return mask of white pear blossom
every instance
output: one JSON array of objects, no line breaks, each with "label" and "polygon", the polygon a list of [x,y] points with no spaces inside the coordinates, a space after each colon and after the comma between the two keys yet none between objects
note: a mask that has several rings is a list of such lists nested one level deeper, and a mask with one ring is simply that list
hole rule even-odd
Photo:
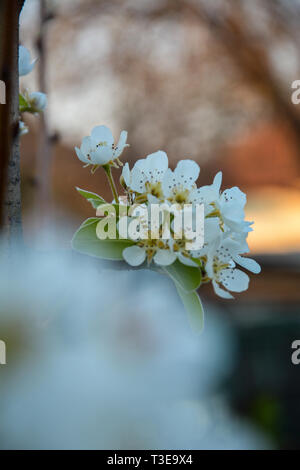
[{"label": "white pear blossom", "polygon": [[127,144],[126,145],[127,135],[127,131],[122,131],[117,145],[115,145],[113,136],[109,128],[103,125],[94,127],[90,136],[84,137],[80,149],[75,147],[76,154],[81,161],[88,165],[104,165],[110,163],[119,158]]},{"label": "white pear blossom", "polygon": [[190,251],[186,249],[186,243],[189,241],[185,239],[184,238],[180,239],[171,238],[168,243],[168,245],[176,257],[175,259],[177,259],[183,264],[187,265],[188,266],[197,267],[200,265],[198,264],[196,258],[194,261]]},{"label": "white pear blossom", "polygon": [[36,59],[32,61],[31,59],[31,55],[28,49],[20,44],[19,49],[19,61],[18,65],[19,71],[19,76],[23,76],[29,74],[33,69],[37,59]]},{"label": "white pear blossom", "polygon": [[118,225],[119,233],[121,233],[121,226],[126,230],[128,237],[136,242],[136,244],[130,247],[125,248],[122,254],[125,261],[132,266],[139,266],[147,259],[148,266],[153,260],[156,265],[165,266],[170,265],[177,259],[177,255],[170,247],[169,240],[151,238],[151,207],[144,204],[135,207],[131,217],[125,216],[121,218]]},{"label": "white pear blossom", "polygon": [[253,223],[244,220],[245,214],[244,209],[247,199],[245,194],[237,187],[227,189],[223,192],[220,191],[222,180],[222,172],[219,172],[215,177],[212,185],[200,187],[196,192],[197,196],[193,202],[204,203],[206,215],[220,217],[220,221],[225,227],[223,228],[236,232],[248,232],[252,230],[249,226]]},{"label": "white pear blossom", "polygon": [[162,182],[165,174],[168,168],[168,158],[166,153],[161,150],[149,155],[145,159],[141,159],[137,161],[131,171],[127,162],[122,170],[122,175],[127,191],[128,191],[144,195],[146,200],[148,195],[152,196],[158,201],[164,199],[164,195],[162,189]]},{"label": "white pear blossom", "polygon": [[158,151],[143,159],[138,160],[130,172],[128,164],[123,167],[122,177],[127,191],[135,193],[139,201],[143,201],[148,200],[149,203],[154,203],[165,202],[169,204],[191,204],[196,201],[197,196],[195,183],[198,178],[200,170],[199,165],[191,160],[183,160],[178,163],[174,171],[168,168],[168,158],[165,152]]},{"label": "white pear blossom", "polygon": [[47,95],[41,92],[33,92],[29,94],[29,99],[28,101],[32,109],[32,111],[37,113],[41,112],[46,108],[47,104]]},{"label": "white pear blossom", "polygon": [[164,197],[172,203],[187,204],[195,202],[196,181],[198,178],[200,171],[200,167],[196,162],[187,159],[179,161],[174,171],[168,169],[164,177],[162,185]]},{"label": "white pear blossom", "polygon": [[19,136],[21,137],[23,135],[27,134],[29,131],[28,126],[23,122],[25,121],[20,120],[19,123]]},{"label": "white pear blossom", "polygon": [[232,238],[225,238],[222,243],[220,251],[221,250],[225,251],[229,257],[230,256],[233,261],[237,264],[241,266],[251,272],[255,274],[259,274],[261,270],[260,265],[254,260],[248,257],[240,256],[246,252],[244,250],[244,244]]},{"label": "white pear blossom", "polygon": [[129,265],[134,266],[139,266],[147,259],[148,265],[153,260],[155,264],[162,266],[167,266],[173,264],[177,257],[168,247],[162,240],[141,240],[138,244],[128,247],[123,250],[123,255],[124,259]]},{"label": "white pear blossom", "polygon": [[[204,232],[204,247],[200,250],[191,252],[192,257],[202,261],[207,280],[211,280],[216,294],[224,298],[234,298],[228,291],[241,292],[248,288],[249,278],[247,274],[236,268],[237,264],[253,273],[258,274],[261,269],[258,263],[250,258],[241,256],[249,251],[248,245],[246,240],[248,233],[237,233],[225,232],[220,228],[219,217],[210,217],[205,219]],[[227,289],[222,288],[221,285]]]},{"label": "white pear blossom", "polygon": [[[126,248],[123,252],[123,256],[126,262],[133,266],[137,266],[143,263],[147,258],[147,263],[150,264],[152,260],[158,265],[165,266],[173,264],[178,259],[183,264],[188,266],[199,267],[197,260],[192,260],[191,251],[187,250],[186,245],[189,240],[183,236],[177,239],[171,230],[169,239],[165,239],[161,237],[157,239],[149,237],[136,241],[136,245]],[[150,234],[150,220],[147,229],[148,233]],[[161,232],[163,229],[161,225]],[[139,250],[136,249],[137,246]]]},{"label": "white pear blossom", "polygon": [[[248,289],[249,283],[249,276],[241,270],[234,268],[230,268],[220,269],[218,265],[214,266],[215,271],[212,279],[212,283],[215,293],[219,296],[226,299],[233,299],[234,297],[228,291],[240,293]],[[227,290],[220,287],[221,283]]]},{"label": "white pear blossom", "polygon": [[191,252],[192,258],[201,258],[208,255],[209,252],[211,252],[219,246],[224,236],[220,226],[219,218],[215,217],[210,218],[206,218],[204,222],[204,247],[200,250],[195,250]]},{"label": "white pear blossom", "polygon": [[142,264],[146,259],[149,266],[153,260],[156,265],[163,266],[167,266],[173,264],[177,258],[177,254],[171,250],[168,242],[164,240],[160,239],[153,239],[149,238],[137,241],[135,245],[128,247],[124,249],[122,254],[124,259],[129,265],[134,266],[138,266]]},{"label": "white pear blossom", "polygon": [[[187,244],[194,244],[194,235],[190,229],[189,224],[183,223],[186,219],[186,212],[193,211],[192,205],[183,208],[179,204],[173,205],[166,203],[157,205],[157,212],[153,204],[145,204],[131,206],[132,212],[129,216],[121,217],[118,226],[119,234],[124,238],[129,238],[134,241],[141,250],[127,248],[123,256],[126,261],[130,264],[136,266],[147,260],[148,264],[153,260],[156,264],[163,265],[171,265],[177,258],[182,264],[199,267],[199,262],[192,259],[191,250]],[[175,218],[171,220],[171,210],[175,217],[179,217],[179,224],[175,223]],[[190,218],[192,222],[193,213]]]},{"label": "white pear blossom", "polygon": [[[256,274],[260,272],[260,267],[257,262],[243,255],[249,252],[247,237],[251,229],[252,222],[245,221],[244,208],[247,200],[246,196],[237,186],[221,191],[222,172],[217,173],[212,184],[198,188],[196,183],[200,172],[200,166],[195,162],[188,159],[179,161],[173,172],[168,166],[168,158],[166,153],[160,150],[136,162],[131,171],[127,162],[123,168],[120,181],[125,191],[125,196],[120,196],[113,190],[115,203],[119,205],[118,220],[118,239],[130,241],[122,252],[123,259],[131,266],[139,266],[146,262],[149,267],[152,262],[159,266],[169,266],[178,260],[181,264],[200,269],[204,282],[211,282],[216,294],[224,298],[233,298],[231,292],[242,292],[248,288],[249,276],[237,266]],[[103,125],[93,128],[91,135],[83,139],[80,149],[75,147],[78,158],[88,165],[92,164],[95,168],[100,165],[111,164],[122,152],[126,145],[127,133],[122,131],[118,146],[114,147],[114,139],[109,129]],[[203,212],[200,204],[204,204],[204,232],[203,229]],[[125,212],[120,210],[123,204],[128,206]],[[178,213],[182,224],[179,225]],[[201,224],[198,220],[201,213]]]},{"label": "white pear blossom", "polygon": [[[220,238],[216,238],[214,243],[212,243],[207,253],[207,257],[205,265],[205,270],[208,276],[211,280],[216,294],[224,298],[234,298],[228,291],[237,292],[241,292],[248,289],[249,279],[247,274],[236,268],[236,263],[252,272],[258,274],[261,269],[258,263],[250,258],[242,257],[241,254],[243,251],[242,245],[236,240],[229,238],[220,241]],[[227,290],[225,290],[219,285],[223,285]]]}]

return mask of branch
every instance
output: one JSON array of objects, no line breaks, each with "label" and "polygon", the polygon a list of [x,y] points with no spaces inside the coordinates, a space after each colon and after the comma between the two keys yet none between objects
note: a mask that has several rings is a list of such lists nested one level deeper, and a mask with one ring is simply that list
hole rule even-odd
[{"label": "branch", "polygon": [[240,9],[237,8],[238,4],[233,0],[231,4],[233,8],[229,16],[224,17],[213,15],[204,7],[200,5],[197,7],[183,0],[183,3],[190,9],[194,16],[208,25],[215,34],[220,43],[226,48],[231,58],[250,83],[264,93],[272,103],[277,114],[280,118],[284,117],[289,124],[292,130],[296,141],[300,148],[300,116],[296,108],[291,102],[290,97],[290,93],[285,93],[274,75],[264,48],[254,40],[243,25],[247,23],[246,19],[242,18]]},{"label": "branch", "polygon": [[[173,13],[179,17],[187,12],[196,21],[200,22],[210,29],[221,46],[225,48],[232,61],[241,72],[250,85],[256,88],[272,103],[274,111],[280,119],[284,118],[289,124],[300,149],[300,116],[298,111],[295,106],[291,103],[290,95],[290,91],[283,90],[270,65],[265,48],[262,45],[257,39],[246,30],[247,19],[241,9],[241,5],[240,0],[227,0],[227,6],[231,7],[229,11],[221,14],[215,12],[209,8],[209,2],[192,2],[189,0],[181,0],[179,3],[172,0],[165,0],[156,8],[148,12],[142,10],[134,15],[142,18],[153,19],[168,17]],[[286,16],[293,14],[297,19],[300,15],[299,10],[295,6],[295,11],[285,10]],[[278,5],[278,1],[276,1],[274,6]]]},{"label": "branch", "polygon": [[[38,140],[37,163],[37,175],[38,187],[37,208],[39,208],[38,215],[41,219],[42,224],[45,220],[45,216],[49,214],[51,199],[51,187],[50,183],[51,179],[51,156],[52,140],[49,134],[47,115],[47,108],[39,115],[39,133]],[[48,21],[53,18],[48,13],[45,0],[40,0],[39,10],[40,22],[39,34],[37,40],[37,46],[39,54],[39,66],[38,71],[39,87],[39,91],[47,94],[47,57],[46,30]]]},{"label": "branch", "polygon": [[20,177],[20,161],[18,131],[19,125],[19,111],[18,94],[19,90],[18,77],[18,53],[19,31],[19,14],[23,5],[24,1],[16,0],[2,0],[0,4],[0,55],[1,59],[0,68],[0,78],[6,83],[6,105],[0,105],[0,153],[1,157],[0,170],[0,226],[10,244],[14,241],[22,239],[21,204]]}]

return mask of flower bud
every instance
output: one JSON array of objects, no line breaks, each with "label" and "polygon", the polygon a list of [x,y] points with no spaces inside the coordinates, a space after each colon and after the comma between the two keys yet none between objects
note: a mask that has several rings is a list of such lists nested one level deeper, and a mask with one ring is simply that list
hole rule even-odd
[{"label": "flower bud", "polygon": [[47,95],[41,92],[34,92],[29,95],[29,102],[33,112],[40,112],[44,110],[46,108],[47,104]]},{"label": "flower bud", "polygon": [[19,122],[19,136],[21,136],[27,134],[29,131],[28,126],[26,126],[26,125],[21,119]]}]

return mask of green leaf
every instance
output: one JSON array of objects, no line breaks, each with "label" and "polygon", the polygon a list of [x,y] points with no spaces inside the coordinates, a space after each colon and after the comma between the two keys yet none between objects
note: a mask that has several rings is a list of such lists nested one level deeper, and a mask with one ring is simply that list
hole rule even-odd
[{"label": "green leaf", "polygon": [[200,269],[196,267],[193,267],[182,264],[180,261],[176,260],[172,265],[163,267],[163,270],[171,277],[174,282],[180,286],[183,290],[187,292],[195,290],[201,285],[202,275]]},{"label": "green leaf", "polygon": [[71,243],[73,249],[81,253],[100,258],[110,260],[123,260],[122,253],[125,248],[133,245],[134,242],[127,240],[110,239],[102,240],[98,239],[96,233],[96,227],[99,222],[99,218],[89,218],[79,228],[74,235]]},{"label": "green leaf", "polygon": [[76,190],[86,199],[90,202],[93,207],[93,208],[97,209],[100,204],[106,204],[106,201],[100,196],[95,193],[81,189],[81,188],[76,187]]},{"label": "green leaf", "polygon": [[191,258],[194,263],[195,263],[201,268],[203,264],[201,260],[197,258]]},{"label": "green leaf", "polygon": [[24,112],[30,109],[30,105],[29,104],[23,95],[20,92],[19,97],[19,110],[20,112]]},{"label": "green leaf", "polygon": [[199,296],[196,291],[189,292],[185,292],[182,288],[175,284],[178,293],[181,299],[193,330],[198,333],[202,331],[204,326],[204,312],[202,304]]},{"label": "green leaf", "polygon": [[99,218],[95,217],[92,218],[89,218],[87,219],[83,222],[78,230],[79,230],[91,224],[96,224],[96,226],[99,221]]}]

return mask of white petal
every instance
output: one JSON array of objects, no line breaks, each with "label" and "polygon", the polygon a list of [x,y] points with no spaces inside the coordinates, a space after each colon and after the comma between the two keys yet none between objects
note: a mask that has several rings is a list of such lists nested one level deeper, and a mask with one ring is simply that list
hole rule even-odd
[{"label": "white petal", "polygon": [[225,203],[234,203],[238,206],[243,208],[245,205],[247,201],[246,194],[241,191],[238,187],[235,187],[228,189],[223,192],[220,199],[222,204]]},{"label": "white petal", "polygon": [[162,181],[168,164],[168,159],[166,153],[161,151],[159,151],[149,155],[146,159],[141,159],[136,162],[132,170],[131,175],[132,177],[131,186],[130,186],[132,190],[140,193],[144,193],[146,191],[145,182],[152,182],[154,183]]},{"label": "white petal", "polygon": [[168,159],[167,154],[163,151],[160,150],[147,156],[146,161],[147,159],[148,170],[158,170],[163,174],[165,173],[168,167]]},{"label": "white petal", "polygon": [[34,67],[36,60],[35,60],[31,62],[31,56],[29,51],[26,47],[22,46],[19,46],[19,61],[18,65],[19,69],[19,75],[22,76],[26,75],[30,73]]},{"label": "white petal", "polygon": [[212,282],[215,293],[219,296],[225,299],[232,299],[234,298],[231,294],[220,287],[216,281],[214,281]]},{"label": "white petal", "polygon": [[166,266],[170,265],[175,261],[177,257],[175,253],[173,253],[168,250],[158,250],[154,257],[154,262],[159,265]]},{"label": "white petal", "polygon": [[258,274],[261,272],[261,268],[259,264],[254,260],[246,257],[242,257],[238,255],[234,258],[236,262],[236,263],[253,273]]},{"label": "white petal", "polygon": [[148,194],[147,196],[148,202],[150,205],[153,204],[160,204],[160,200],[156,197],[151,194]]},{"label": "white petal", "polygon": [[161,151],[154,152],[156,153],[148,155],[146,159],[138,161],[135,166],[140,172],[142,174],[142,178],[144,182],[152,182],[154,183],[162,181],[168,166],[168,158],[165,152]]},{"label": "white petal", "polygon": [[[200,203],[206,204],[206,205],[211,203],[212,202],[216,201],[217,197],[218,197],[213,187],[211,186],[204,186],[194,190],[190,193],[190,201],[193,203],[202,204]],[[213,209],[211,206],[207,209],[206,213],[210,213]]]},{"label": "white petal", "polygon": [[86,157],[81,151],[78,147],[75,147],[75,149],[77,156],[81,161],[85,163],[89,163],[89,162]]},{"label": "white petal", "polygon": [[220,272],[219,277],[220,281],[228,290],[236,292],[240,292],[244,291],[248,289],[249,282],[249,278],[247,274],[242,271],[238,269],[225,269]]},{"label": "white petal", "polygon": [[177,256],[179,261],[183,264],[188,265],[186,266],[198,267],[198,264],[194,262],[194,261],[187,257],[182,255],[180,252]]},{"label": "white petal", "polygon": [[[249,251],[247,242],[248,232],[244,232],[240,233],[230,233],[231,238],[239,244],[241,248],[240,253],[243,253]],[[242,248],[246,248],[245,251],[242,251]],[[245,223],[247,223],[246,221]]]},{"label": "white petal", "polygon": [[[222,241],[222,248],[227,252],[235,259],[235,257],[241,253],[242,253],[241,249],[242,247],[241,243],[238,242],[238,241],[228,237]],[[227,233],[226,231],[225,235],[226,237],[226,233]]]},{"label": "white petal", "polygon": [[147,169],[148,165],[146,159],[147,158],[142,158],[144,159],[138,159],[135,163],[133,167],[133,171],[135,169],[139,169],[141,171],[145,171]]},{"label": "white petal", "polygon": [[224,222],[229,229],[234,232],[243,232],[243,225],[242,221],[236,220],[231,219],[227,217],[223,217]]},{"label": "white petal", "polygon": [[182,160],[178,162],[177,166],[174,171],[174,173],[177,179],[179,178],[179,179],[182,183],[187,182],[190,184],[194,184],[197,179],[198,179],[200,171],[200,168],[198,164],[192,160]]},{"label": "white petal", "polygon": [[222,171],[218,172],[214,178],[213,183],[214,190],[219,194],[222,182]]},{"label": "white petal", "polygon": [[128,162],[127,161],[123,168],[122,173],[122,175],[124,179],[125,183],[127,187],[130,187],[131,181],[131,173],[130,171]]},{"label": "white petal", "polygon": [[214,241],[218,239],[220,240],[222,236],[222,232],[220,228],[220,221],[218,217],[213,217],[205,219],[204,226],[204,233],[205,241],[212,243]]},{"label": "white petal", "polygon": [[125,131],[122,131],[116,148],[115,149],[114,154],[114,158],[118,158],[122,153],[124,149],[127,145],[126,143],[127,139],[127,134],[129,134]]},{"label": "white petal", "polygon": [[147,180],[147,179],[144,172],[137,166],[135,164],[131,172],[131,179],[130,188],[134,191],[139,193],[143,193],[146,191],[145,184]]},{"label": "white petal", "polygon": [[230,266],[230,267],[234,267],[235,265],[235,264],[232,258],[230,251],[222,245],[218,247],[216,251],[216,255],[218,258],[219,263],[226,264]]},{"label": "white petal", "polygon": [[92,148],[92,142],[90,136],[83,137],[80,149],[82,153],[86,155],[86,154],[91,152]]},{"label": "white petal", "polygon": [[220,246],[222,240],[223,234],[220,228],[219,223],[219,218],[215,217],[205,219],[204,226],[204,247],[199,251],[199,256],[203,256],[209,254],[212,258],[216,255],[216,251]]},{"label": "white petal", "polygon": [[236,233],[232,235],[234,236],[233,240],[237,242],[239,245],[239,249],[238,253],[240,254],[249,253],[250,250],[246,239],[248,235],[247,233]]},{"label": "white petal", "polygon": [[253,229],[251,226],[252,225],[255,223],[253,221],[249,222],[251,221],[244,221],[244,228],[243,232],[248,233],[254,230]]},{"label": "white petal", "polygon": [[221,207],[221,210],[224,221],[228,227],[230,227],[233,231],[242,232],[243,232],[245,227],[244,222],[244,218],[245,216],[243,208],[240,206],[235,205],[235,203],[230,203],[228,202]]},{"label": "white petal", "polygon": [[110,130],[107,126],[101,125],[103,126],[97,126],[92,129],[91,135],[92,139],[96,141],[98,143],[102,142],[106,142],[107,145],[111,147],[114,143],[114,139]]},{"label": "white petal", "polygon": [[162,183],[162,187],[165,197],[170,197],[172,193],[172,188],[176,186],[177,185],[177,181],[172,171],[168,168],[164,176]]},{"label": "white petal", "polygon": [[96,149],[96,150],[91,152],[91,160],[93,164],[96,164],[103,165],[109,162],[113,157],[113,152],[112,148],[105,145],[106,146],[101,146]]},{"label": "white petal", "polygon": [[146,257],[146,252],[141,247],[134,245],[135,246],[128,247],[124,249],[122,255],[126,262],[132,266],[137,266],[141,265],[144,261]]}]

